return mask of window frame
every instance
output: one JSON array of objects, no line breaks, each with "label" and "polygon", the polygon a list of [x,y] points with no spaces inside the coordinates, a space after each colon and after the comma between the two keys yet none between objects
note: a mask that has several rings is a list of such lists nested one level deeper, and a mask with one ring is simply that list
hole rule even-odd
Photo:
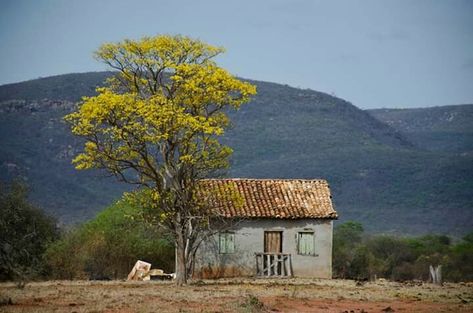
[{"label": "window frame", "polygon": [[[304,230],[302,231],[298,231],[297,234],[297,254],[303,256],[319,256],[315,253],[316,243],[316,238],[315,231],[311,230]],[[312,240],[312,252],[308,253],[303,253],[301,247],[302,240],[301,240],[303,235],[311,235]]]},{"label": "window frame", "polygon": [[[224,232],[219,232],[218,241],[218,248],[219,254],[234,254],[236,250],[235,237],[235,233],[233,232],[228,231]],[[228,251],[231,249],[227,249],[229,240],[228,239],[230,236],[232,239],[232,251]],[[224,238],[223,241],[225,242],[223,246],[222,245],[222,238]]]}]

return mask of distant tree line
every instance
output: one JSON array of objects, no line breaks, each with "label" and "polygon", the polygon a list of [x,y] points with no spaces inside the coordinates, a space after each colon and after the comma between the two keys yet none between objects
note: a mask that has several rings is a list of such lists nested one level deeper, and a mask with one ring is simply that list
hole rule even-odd
[{"label": "distant tree line", "polygon": [[360,223],[351,221],[337,226],[334,231],[333,256],[333,263],[334,277],[361,280],[370,280],[378,278],[384,278],[397,281],[414,280],[429,281],[429,267],[441,265],[443,270],[443,280],[448,281],[473,281],[473,232],[471,232],[460,241],[454,244],[448,236],[442,235],[426,235],[418,237],[401,237],[389,235],[370,235],[364,233],[363,227]]},{"label": "distant tree line", "polygon": [[[0,183],[0,281],[22,281],[44,279],[124,279],[136,260],[140,259],[152,263],[154,268],[161,268],[167,272],[174,271],[174,249],[171,238],[162,230],[146,222],[140,208],[123,198],[97,215],[95,219],[68,230],[59,230],[56,221],[27,200],[28,188],[23,183],[17,181],[8,185]],[[333,270],[335,278],[366,280],[381,278],[398,281],[413,280],[429,281],[429,266],[442,265],[444,280],[453,282],[464,281],[473,281],[473,231],[454,243],[447,235],[426,235],[418,237],[405,237],[365,234],[362,224],[355,222],[347,222],[334,227]]]}]

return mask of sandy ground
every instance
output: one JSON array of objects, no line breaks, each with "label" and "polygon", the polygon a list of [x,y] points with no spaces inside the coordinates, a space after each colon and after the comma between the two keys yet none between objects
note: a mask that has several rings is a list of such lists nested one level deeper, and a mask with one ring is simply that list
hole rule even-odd
[{"label": "sandy ground", "polygon": [[11,283],[0,284],[0,312],[223,312],[344,312],[348,313],[379,312],[473,312],[473,283],[446,284],[442,287],[429,284],[399,283],[383,281],[369,282],[359,286],[355,281],[345,280],[283,279],[279,280],[244,279],[214,280],[196,281],[185,287],[176,287],[172,282],[135,282],[113,281],[109,282],[87,281],[54,281],[30,283],[21,290]]}]

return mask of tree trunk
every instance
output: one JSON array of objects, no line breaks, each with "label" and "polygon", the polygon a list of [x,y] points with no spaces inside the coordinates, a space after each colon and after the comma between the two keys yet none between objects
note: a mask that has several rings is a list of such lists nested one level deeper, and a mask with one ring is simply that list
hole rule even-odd
[{"label": "tree trunk", "polygon": [[178,232],[176,240],[176,283],[179,287],[180,286],[187,284],[187,272],[185,250],[185,241],[182,232]]}]

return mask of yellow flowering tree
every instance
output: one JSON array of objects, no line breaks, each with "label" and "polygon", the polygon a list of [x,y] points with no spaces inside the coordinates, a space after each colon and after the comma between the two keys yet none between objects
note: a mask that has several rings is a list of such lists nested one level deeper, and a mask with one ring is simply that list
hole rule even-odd
[{"label": "yellow flowering tree", "polygon": [[66,116],[65,120],[70,124],[72,132],[86,139],[83,151],[73,159],[77,169],[101,168],[108,171],[122,181],[143,187],[144,192],[139,193],[152,199],[150,206],[153,218],[174,234],[176,249],[176,272],[178,285],[186,283],[192,259],[199,242],[197,238],[205,226],[205,221],[210,213],[203,203],[195,197],[197,181],[227,166],[232,149],[221,144],[218,139],[230,122],[225,112],[229,108],[237,109],[256,93],[255,86],[237,79],[216,64],[214,58],[223,52],[222,48],[209,45],[201,41],[182,36],[170,36],[166,35],[104,44],[94,53],[97,59],[109,65],[117,74],[107,82],[107,87],[97,89],[98,94],[93,97],[85,97],[76,111]]}]

